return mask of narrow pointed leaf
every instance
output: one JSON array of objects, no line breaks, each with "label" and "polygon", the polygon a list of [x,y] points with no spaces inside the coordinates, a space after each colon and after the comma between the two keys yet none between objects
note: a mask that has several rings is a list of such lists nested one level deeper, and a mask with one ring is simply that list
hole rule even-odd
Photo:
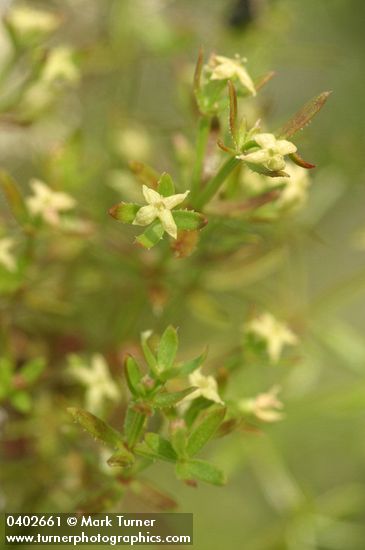
[{"label": "narrow pointed leaf", "polygon": [[290,154],[289,156],[293,162],[299,166],[304,168],[307,169],[311,169],[315,168],[315,165],[310,163],[306,161],[297,153],[292,153],[294,154]]},{"label": "narrow pointed leaf", "polygon": [[149,339],[152,333],[151,331],[144,331],[141,335],[141,345],[144,356],[147,363],[153,374],[157,374],[157,359],[151,349],[148,343],[148,339]]},{"label": "narrow pointed leaf", "polygon": [[6,197],[8,203],[14,217],[20,224],[24,224],[28,218],[28,213],[24,199],[17,185],[13,179],[4,171],[0,171],[0,184]]},{"label": "narrow pointed leaf", "polygon": [[206,359],[208,352],[208,348],[206,348],[202,354],[196,358],[183,364],[180,368],[179,371],[179,375],[182,376],[186,376],[192,373],[193,372],[203,364]]},{"label": "narrow pointed leaf", "polygon": [[181,462],[176,465],[176,474],[179,479],[186,480],[198,480],[215,485],[223,485],[225,482],[225,477],[223,472],[216,466],[206,461],[194,459],[186,462]]},{"label": "narrow pointed leaf", "polygon": [[128,408],[125,416],[124,423],[124,434],[126,442],[129,448],[133,448],[140,438],[143,432],[146,420],[146,414],[142,413],[141,411],[137,410],[136,406],[132,403]]},{"label": "narrow pointed leaf", "polygon": [[93,437],[117,449],[124,449],[124,445],[122,439],[122,435],[109,425],[91,413],[83,409],[75,408],[72,407],[67,409],[76,422],[77,422]]},{"label": "narrow pointed leaf", "polygon": [[208,223],[206,218],[201,214],[197,212],[189,210],[173,210],[172,213],[176,224],[179,230],[185,230],[189,231],[194,230],[201,229]]},{"label": "narrow pointed leaf", "polygon": [[295,114],[292,119],[290,119],[278,133],[278,136],[285,139],[290,138],[300,130],[309,124],[313,118],[322,108],[330,96],[331,92],[327,91],[322,93],[310,101]]},{"label": "narrow pointed leaf", "polygon": [[139,368],[138,364],[132,356],[129,356],[126,361],[125,366],[125,371],[127,383],[130,390],[133,395],[138,396],[144,393],[143,388],[140,383],[141,381],[142,375]]},{"label": "narrow pointed leaf", "polygon": [[155,433],[147,433],[145,436],[145,441],[149,448],[157,455],[161,458],[168,461],[173,462],[177,461],[177,456],[170,442],[166,439],[162,437]]},{"label": "narrow pointed leaf", "polygon": [[176,355],[178,348],[178,337],[176,329],[170,325],[164,332],[160,340],[157,351],[157,356],[158,366],[160,371],[166,370],[172,367],[175,360]]},{"label": "narrow pointed leaf", "polygon": [[162,196],[167,197],[172,195],[175,194],[175,187],[173,181],[171,177],[168,173],[163,173],[159,181],[158,186],[158,191]]},{"label": "narrow pointed leaf", "polygon": [[224,418],[226,411],[224,407],[216,407],[209,410],[199,418],[193,426],[187,445],[187,452],[189,456],[193,456],[199,452],[214,435]]},{"label": "narrow pointed leaf", "polygon": [[228,84],[229,98],[230,104],[229,119],[230,131],[234,142],[236,142],[237,126],[237,96],[235,88],[232,82],[228,79]]},{"label": "narrow pointed leaf", "polygon": [[143,247],[149,249],[156,245],[161,239],[164,233],[164,229],[159,221],[155,221],[140,235],[136,238],[136,242]]},{"label": "narrow pointed leaf", "polygon": [[132,223],[141,207],[138,204],[120,202],[109,209],[109,215],[118,221],[125,223]]},{"label": "narrow pointed leaf", "polygon": [[158,394],[154,397],[153,402],[153,406],[160,409],[172,407],[181,401],[185,397],[194,391],[196,389],[193,387],[181,391],[175,392],[166,392]]}]

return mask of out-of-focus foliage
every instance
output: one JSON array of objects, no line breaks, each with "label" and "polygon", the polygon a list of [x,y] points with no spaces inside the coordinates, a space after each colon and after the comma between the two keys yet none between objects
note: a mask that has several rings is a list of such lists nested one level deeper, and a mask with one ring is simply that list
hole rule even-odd
[{"label": "out-of-focus foliage", "polygon": [[[229,547],[256,550],[363,549],[365,537],[362,427],[365,407],[364,266],[364,194],[362,80],[365,8],[360,2],[279,0],[210,2],[206,0],[52,0],[32,2],[1,2],[0,57],[0,153],[1,157],[0,278],[0,353],[1,507],[7,511],[150,510],[177,508],[195,513],[195,532],[200,550]],[[196,184],[212,181],[222,161],[238,148],[252,170],[257,168],[235,133],[225,78],[229,70],[250,130],[258,118],[265,118],[264,131],[294,142],[303,157],[317,166],[310,173],[290,162],[287,167],[293,186],[287,186],[284,177],[268,178],[265,170],[281,170],[265,161],[263,176],[240,165],[215,196],[199,195]],[[188,214],[175,214],[176,228],[185,231],[177,241],[166,236],[149,251],[135,245],[134,238],[145,229],[116,223],[107,213],[114,204],[144,205],[142,184],[155,188],[165,197],[191,190]],[[185,383],[162,380],[147,349],[152,328],[151,349],[158,353],[158,338],[169,324],[179,327],[181,346],[175,363],[175,343],[170,342],[162,354],[167,372],[198,360],[185,374]],[[334,92],[324,112],[293,138],[285,125],[294,111],[327,88]],[[211,51],[233,60],[236,53],[249,59],[241,72],[214,56],[202,78],[204,97],[193,94],[194,66],[201,45],[207,54]],[[133,406],[148,403],[152,409],[167,409],[168,422],[159,416],[142,442],[131,428],[131,416],[151,413]],[[142,475],[126,477],[125,470],[134,460],[131,447],[149,462],[161,459]],[[199,483],[197,490],[176,480],[174,468],[180,479],[222,483],[224,470],[229,480],[223,489]],[[138,208],[110,212],[123,221],[135,222]],[[106,448],[78,431],[67,409],[83,427],[107,444]],[[273,69],[278,74],[253,98],[253,92]],[[182,400],[177,412],[186,415],[184,425],[168,411]],[[203,163],[196,161],[202,146],[208,152]],[[231,408],[224,422],[222,398]],[[159,179],[168,172],[175,183]],[[117,434],[123,430],[123,417],[127,443]],[[216,109],[221,115],[221,127],[216,123]],[[229,152],[218,149],[218,139]],[[205,127],[204,116],[214,117]]]}]

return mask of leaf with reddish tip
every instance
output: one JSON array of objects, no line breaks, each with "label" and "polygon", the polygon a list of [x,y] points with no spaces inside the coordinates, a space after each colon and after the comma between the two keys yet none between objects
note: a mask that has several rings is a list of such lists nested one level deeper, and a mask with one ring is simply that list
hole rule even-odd
[{"label": "leaf with reddish tip", "polygon": [[327,91],[322,93],[310,101],[295,114],[292,119],[290,119],[286,125],[277,132],[278,137],[282,139],[286,139],[291,137],[310,123],[312,119],[322,108],[326,102],[328,98],[332,92]]},{"label": "leaf with reddish tip", "polygon": [[259,78],[255,81],[254,85],[257,92],[265,86],[275,75],[276,74],[275,71],[270,71],[262,77]]},{"label": "leaf with reddish tip", "polygon": [[173,210],[172,213],[174,219],[177,226],[178,230],[189,231],[201,229],[208,223],[207,219],[201,214],[197,212],[190,210]]},{"label": "leaf with reddish tip", "polygon": [[315,165],[310,163],[306,161],[297,153],[292,153],[294,154],[290,154],[289,156],[293,162],[299,166],[304,168],[307,169],[311,169],[315,168]]},{"label": "leaf with reddish tip", "polygon": [[194,93],[197,94],[199,93],[201,85],[201,77],[203,65],[203,50],[204,49],[200,48],[196,65],[194,73]]},{"label": "leaf with reddish tip", "polygon": [[136,176],[140,181],[142,183],[156,190],[158,186],[159,178],[160,180],[159,173],[151,167],[144,163],[137,161],[131,161],[128,163],[130,169]]},{"label": "leaf with reddish tip", "polygon": [[120,202],[109,209],[109,215],[118,221],[125,223],[132,223],[141,207],[139,205],[131,203]]}]

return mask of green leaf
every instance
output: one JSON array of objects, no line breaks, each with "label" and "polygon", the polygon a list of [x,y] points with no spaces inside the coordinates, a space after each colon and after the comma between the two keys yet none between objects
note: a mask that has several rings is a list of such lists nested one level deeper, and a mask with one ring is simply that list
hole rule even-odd
[{"label": "green leaf", "polygon": [[223,485],[225,482],[225,477],[222,471],[214,465],[206,461],[194,459],[187,462],[181,462],[176,464],[176,474],[179,479],[186,480],[196,479],[215,485]]},{"label": "green leaf", "polygon": [[28,211],[23,197],[17,185],[13,179],[4,171],[0,171],[0,184],[3,190],[11,210],[14,217],[20,224],[24,224],[28,219]]},{"label": "green leaf", "polygon": [[35,358],[35,359],[28,361],[22,368],[20,372],[21,377],[24,379],[27,384],[31,384],[35,382],[40,376],[45,369],[46,363],[44,358]]},{"label": "green leaf", "polygon": [[170,325],[166,329],[163,334],[160,340],[157,351],[157,357],[158,367],[160,371],[166,370],[172,367],[175,359],[178,348],[178,337],[176,329]]},{"label": "green leaf", "polygon": [[130,390],[133,395],[138,396],[144,394],[143,388],[141,385],[141,381],[142,375],[139,368],[138,364],[132,356],[128,356],[125,365],[125,371],[127,383]]},{"label": "green leaf", "polygon": [[312,119],[322,108],[330,96],[331,92],[325,91],[319,95],[314,98],[305,105],[282,127],[278,133],[278,137],[287,139],[287,138],[291,137],[304,127],[309,124]]},{"label": "green leaf", "polygon": [[136,238],[136,242],[143,247],[149,249],[156,245],[161,239],[164,233],[164,230],[161,223],[159,221],[155,221],[140,235]]},{"label": "green leaf", "polygon": [[170,422],[169,429],[169,433],[171,444],[179,458],[185,458],[186,454],[187,436],[187,427],[183,419],[175,419]]},{"label": "green leaf", "polygon": [[188,440],[187,449],[188,456],[193,456],[199,452],[214,435],[224,418],[226,410],[224,407],[215,407],[210,409],[200,417],[194,425]]},{"label": "green leaf", "polygon": [[175,187],[173,181],[171,177],[168,173],[163,173],[158,183],[158,187],[157,189],[160,194],[165,197],[171,196],[171,195],[175,194]]},{"label": "green leaf", "polygon": [[186,376],[190,374],[196,370],[198,368],[202,366],[206,359],[208,352],[208,348],[206,348],[202,354],[196,358],[187,362],[183,363],[179,370],[179,375],[182,376]]},{"label": "green leaf", "polygon": [[122,439],[122,435],[108,424],[91,413],[83,409],[71,407],[67,410],[72,416],[74,420],[80,424],[91,436],[117,449],[125,449]]},{"label": "green leaf", "polygon": [[144,356],[147,363],[153,374],[157,374],[157,360],[148,343],[148,341],[151,335],[152,335],[152,331],[144,331],[141,335],[141,345]]},{"label": "green leaf", "polygon": [[16,391],[16,393],[12,394],[10,398],[11,403],[14,408],[19,411],[23,413],[27,413],[31,410],[32,404],[31,398],[29,394],[25,391]]},{"label": "green leaf", "polygon": [[116,453],[111,456],[107,461],[108,465],[112,467],[125,467],[129,466],[134,463],[135,459],[133,454],[129,452],[125,447],[123,450],[120,450]]},{"label": "green leaf", "polygon": [[131,203],[120,202],[109,209],[109,214],[114,218],[119,221],[123,223],[132,223],[141,207],[139,205]]},{"label": "green leaf", "polygon": [[184,230],[189,231],[198,229],[202,229],[207,223],[207,219],[201,214],[197,212],[190,210],[173,210],[172,212],[174,220],[179,230]]},{"label": "green leaf", "polygon": [[175,392],[166,392],[158,394],[154,397],[152,403],[154,407],[163,409],[171,407],[175,405],[179,402],[185,397],[194,391],[196,389],[193,387],[181,391]]},{"label": "green leaf", "polygon": [[11,361],[7,358],[3,357],[4,358],[0,358],[0,399],[3,399],[8,396],[12,389],[12,385],[13,365]]},{"label": "green leaf", "polygon": [[177,460],[177,456],[172,446],[168,440],[155,433],[150,432],[145,435],[145,441],[148,446],[153,452],[157,457],[167,461],[174,462]]},{"label": "green leaf", "polygon": [[132,449],[141,436],[144,429],[146,418],[146,414],[143,413],[136,408],[135,404],[131,403],[129,406],[126,413],[124,421],[124,433],[128,447]]}]

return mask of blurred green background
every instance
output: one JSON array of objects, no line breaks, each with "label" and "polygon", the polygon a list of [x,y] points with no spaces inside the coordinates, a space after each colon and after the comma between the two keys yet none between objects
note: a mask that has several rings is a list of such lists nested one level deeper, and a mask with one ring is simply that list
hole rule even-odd
[{"label": "blurred green background", "polygon": [[[83,213],[98,223],[99,232],[85,250],[71,240],[64,245],[73,250],[69,260],[55,247],[55,258],[66,258],[63,266],[46,262],[35,291],[38,307],[19,306],[12,315],[17,339],[43,352],[60,375],[67,350],[101,351],[115,359],[124,350],[134,346],[139,331],[172,323],[179,326],[181,340],[188,354],[210,342],[210,363],[218,369],[221,356],[237,339],[249,305],[255,303],[291,318],[304,339],[297,359],[288,366],[243,369],[237,377],[231,395],[246,395],[283,380],[286,419],[257,433],[238,434],[210,445],[209,456],[230,474],[227,486],[221,489],[201,485],[195,490],[180,484],[166,466],[153,466],[148,476],[177,498],[181,511],[194,512],[196,549],[295,550],[362,550],[365,545],[365,445],[363,435],[365,415],[365,261],[365,247],[356,247],[358,231],[365,233],[364,111],[365,4],[359,0],[251,0],[249,16],[235,0],[68,0],[43,3],[65,12],[65,22],[58,39],[67,40],[78,52],[83,75],[80,89],[69,92],[55,115],[23,129],[0,124],[0,161],[25,188],[30,176],[62,180],[64,189],[76,195]],[[230,266],[209,264],[204,284],[190,295],[182,283],[176,293],[175,284],[183,279],[184,269],[200,269],[189,258],[171,268],[163,283],[153,269],[141,269],[133,257],[126,261],[126,243],[133,232],[113,224],[106,214],[111,205],[123,198],[123,189],[128,185],[127,162],[131,157],[127,146],[114,138],[127,129],[135,129],[147,139],[135,145],[159,171],[177,172],[177,165],[171,138],[179,133],[193,139],[196,121],[187,91],[200,45],[208,55],[211,51],[228,56],[238,53],[248,57],[248,68],[258,75],[274,69],[277,75],[263,91],[260,100],[272,130],[278,127],[307,100],[324,90],[334,90],[327,106],[297,140],[304,157],[317,165],[308,206],[295,221],[278,224],[275,243],[268,263],[237,270],[235,286],[228,283]],[[36,511],[68,511],[73,505],[85,459],[80,441],[73,450],[68,434],[64,383],[49,373],[47,390],[38,391],[36,409],[30,421],[17,417],[5,431],[0,476],[5,510]],[[123,505],[123,511],[149,510],[131,497]],[[35,452],[26,452],[25,432],[35,440]],[[98,476],[88,472],[90,488],[100,484]],[[213,274],[222,268],[219,280]]]}]

